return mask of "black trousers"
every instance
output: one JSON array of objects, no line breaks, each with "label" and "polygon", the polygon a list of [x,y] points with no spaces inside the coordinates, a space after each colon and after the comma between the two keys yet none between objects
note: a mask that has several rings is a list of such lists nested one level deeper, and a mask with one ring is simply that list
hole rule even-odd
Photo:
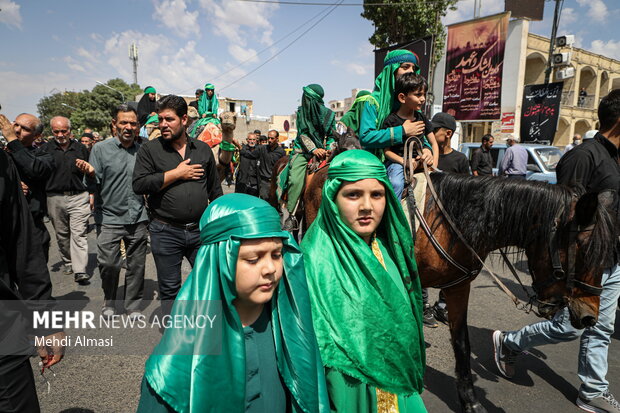
[{"label": "black trousers", "polygon": [[0,412],[7,413],[36,413],[40,412],[40,408],[35,385],[35,381],[32,368],[28,358],[22,361],[18,361],[22,356],[14,357],[0,357]]}]

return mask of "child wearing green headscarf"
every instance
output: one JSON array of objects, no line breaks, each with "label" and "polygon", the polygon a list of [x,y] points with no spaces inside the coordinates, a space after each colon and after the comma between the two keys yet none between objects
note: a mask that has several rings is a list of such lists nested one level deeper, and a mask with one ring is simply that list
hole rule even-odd
[{"label": "child wearing green headscarf", "polygon": [[380,411],[399,412],[426,412],[421,396],[425,366],[425,348],[422,327],[422,305],[421,288],[414,256],[414,246],[405,215],[391,188],[385,168],[376,156],[364,150],[349,150],[337,156],[332,160],[322,195],[322,202],[316,219],[310,227],[302,242],[315,330],[326,374],[331,408],[334,412],[373,413]]},{"label": "child wearing green headscarf", "polygon": [[287,208],[290,213],[294,212],[304,187],[306,168],[309,161],[314,155],[319,160],[327,158],[327,152],[332,149],[334,143],[335,113],[325,106],[323,101],[324,91],[319,84],[311,84],[303,88],[302,102],[297,111],[297,136],[293,145],[294,154],[291,159],[285,173],[287,178],[287,187],[288,191]]},{"label": "child wearing green headscarf", "polygon": [[215,93],[215,87],[212,83],[207,83],[204,87],[205,93],[202,94],[198,102],[198,111],[201,118],[217,118],[218,114],[219,104],[217,96]]},{"label": "child wearing green headscarf", "polygon": [[[381,149],[404,143],[407,137],[415,135],[415,128],[413,122],[407,121],[401,126],[397,126],[383,129],[383,124],[386,118],[400,106],[395,95],[395,84],[396,78],[407,72],[419,73],[419,63],[416,55],[407,50],[393,50],[387,54],[384,60],[384,68],[375,80],[375,86],[370,98],[364,102],[357,130],[363,149]],[[422,159],[432,166],[433,159],[430,145],[425,139]],[[378,151],[378,155],[383,159],[383,153]]]},{"label": "child wearing green headscarf", "polygon": [[308,291],[301,252],[290,234],[281,230],[279,214],[267,202],[245,194],[228,194],[210,204],[200,220],[201,242],[193,270],[179,292],[172,309],[171,317],[205,315],[215,316],[215,327],[178,329],[168,328],[146,363],[138,413],[179,412],[245,412],[304,413],[329,411],[325,380],[312,323]]}]

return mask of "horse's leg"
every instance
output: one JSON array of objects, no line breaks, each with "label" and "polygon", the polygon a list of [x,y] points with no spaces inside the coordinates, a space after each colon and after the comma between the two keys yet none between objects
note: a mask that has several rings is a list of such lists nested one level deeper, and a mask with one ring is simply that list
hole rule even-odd
[{"label": "horse's leg", "polygon": [[471,372],[470,357],[471,353],[468,333],[467,316],[470,287],[470,282],[464,282],[456,286],[444,290],[447,305],[451,340],[455,356],[456,366],[455,370],[456,374],[457,388],[458,395],[463,411],[468,413],[473,412],[478,413],[487,412],[479,402],[474,391],[473,380]]}]

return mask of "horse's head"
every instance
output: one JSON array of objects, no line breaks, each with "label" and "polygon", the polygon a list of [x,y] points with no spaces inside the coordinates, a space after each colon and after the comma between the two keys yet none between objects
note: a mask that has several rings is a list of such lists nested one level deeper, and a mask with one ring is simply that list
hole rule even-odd
[{"label": "horse's head", "polygon": [[221,126],[223,131],[228,132],[234,131],[234,130],[236,126],[236,114],[235,112],[225,111],[227,112],[222,112],[220,115]]},{"label": "horse's head", "polygon": [[564,305],[568,304],[572,326],[576,328],[583,328],[594,325],[597,321],[600,301],[602,271],[612,265],[617,241],[616,232],[616,215],[614,211],[618,195],[613,191],[604,191],[600,193],[590,193],[579,197],[575,194],[568,210],[558,214],[551,231],[549,246],[542,251],[533,249],[541,247],[532,246],[526,249],[529,259],[530,271],[534,277],[534,287],[537,293],[537,304],[541,315],[550,318]]},{"label": "horse's head", "polygon": [[331,155],[330,160],[337,155],[345,151],[355,149],[362,149],[359,139],[355,133],[351,128],[344,128],[344,125],[338,124],[335,134],[336,138],[336,142],[333,146]]}]

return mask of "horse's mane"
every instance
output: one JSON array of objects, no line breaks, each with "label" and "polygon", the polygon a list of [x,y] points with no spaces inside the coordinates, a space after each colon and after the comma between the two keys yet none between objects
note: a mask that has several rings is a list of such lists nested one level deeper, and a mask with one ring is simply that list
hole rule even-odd
[{"label": "horse's mane", "polygon": [[[514,245],[522,247],[530,245],[541,245],[545,249],[549,242],[555,219],[559,216],[559,226],[568,224],[573,195],[581,196],[585,191],[580,187],[572,188],[562,185],[553,185],[545,182],[510,179],[495,177],[475,177],[466,175],[439,173],[433,173],[431,177],[441,201],[459,229],[474,249],[490,251],[498,245]],[[585,264],[590,268],[611,262],[616,251],[616,217],[598,202],[594,216],[594,224],[590,237],[590,241],[585,250]]]}]

